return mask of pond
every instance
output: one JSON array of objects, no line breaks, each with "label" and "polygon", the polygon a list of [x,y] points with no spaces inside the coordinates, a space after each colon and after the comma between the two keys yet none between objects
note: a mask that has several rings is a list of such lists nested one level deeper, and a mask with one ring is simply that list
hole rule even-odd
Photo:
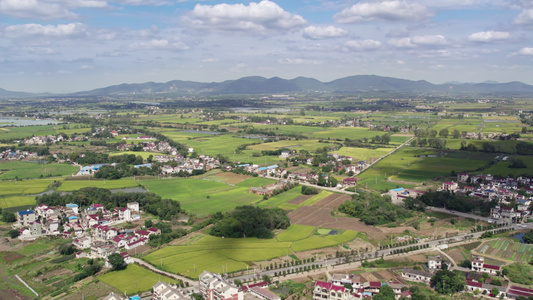
[{"label": "pond", "polygon": [[59,124],[58,120],[48,119],[38,120],[34,119],[14,118],[0,118],[0,127],[13,126],[31,126],[48,125],[52,125]]},{"label": "pond", "polygon": [[514,238],[520,240],[521,243],[525,243],[523,239],[523,237],[525,233],[518,233],[511,236],[511,238]]}]

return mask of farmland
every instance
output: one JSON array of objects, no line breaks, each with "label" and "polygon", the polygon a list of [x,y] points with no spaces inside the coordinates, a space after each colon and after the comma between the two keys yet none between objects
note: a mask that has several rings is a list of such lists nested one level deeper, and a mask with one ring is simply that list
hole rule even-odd
[{"label": "farmland", "polygon": [[163,281],[169,283],[177,283],[174,279],[154,273],[144,268],[134,264],[129,264],[126,269],[107,273],[98,277],[99,280],[106,283],[124,293],[129,295],[133,295],[151,289],[153,285],[159,281]]},{"label": "farmland", "polygon": [[131,178],[125,178],[117,180],[67,180],[63,181],[61,185],[57,190],[65,192],[69,191],[73,191],[88,187],[94,187],[110,189],[116,189],[136,187],[138,186],[138,183]]},{"label": "farmland", "polygon": [[53,176],[61,176],[70,175],[78,171],[77,167],[66,164],[59,164],[55,163],[47,164],[41,164],[30,162],[13,161],[9,162],[0,163],[0,180],[12,179],[17,178],[21,179],[34,178]]},{"label": "farmland", "polygon": [[31,179],[33,180],[11,181],[6,181],[0,182],[0,196],[11,195],[21,195],[34,194],[46,191],[48,188],[48,186],[54,181],[50,179]]},{"label": "farmland", "polygon": [[533,245],[525,244],[506,239],[497,239],[483,243],[481,247],[477,248],[479,253],[488,255],[504,259],[509,260],[526,263],[530,262],[533,258]]},{"label": "farmland", "polygon": [[208,180],[209,176],[204,179],[186,178],[151,180],[142,180],[139,182],[150,191],[156,193],[162,197],[179,201],[182,207],[187,211],[196,215],[203,216],[214,213],[218,211],[224,212],[232,209],[237,206],[251,204],[262,199],[262,196],[249,193],[249,188],[253,186],[263,186],[273,183],[274,181],[262,178],[250,178],[234,185],[227,184],[222,182]]},{"label": "farmland", "polygon": [[204,270],[219,272],[223,267],[226,273],[245,269],[253,262],[267,260],[296,252],[334,246],[352,240],[357,236],[357,232],[347,230],[338,235],[310,235],[317,230],[314,226],[291,225],[286,231],[278,234],[275,238],[264,240],[254,238],[236,239],[205,236],[188,245],[180,246],[168,246],[146,256],[145,259],[157,266],[162,266],[162,270],[183,274],[195,278]]},{"label": "farmland", "polygon": [[34,205],[36,204],[35,197],[29,196],[13,196],[11,197],[6,197],[0,198],[0,208],[4,209],[7,208],[25,206]]}]

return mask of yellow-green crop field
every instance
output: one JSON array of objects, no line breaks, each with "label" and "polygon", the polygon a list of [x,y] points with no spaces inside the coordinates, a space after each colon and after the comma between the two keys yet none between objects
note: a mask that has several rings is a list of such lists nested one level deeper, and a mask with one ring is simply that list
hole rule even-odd
[{"label": "yellow-green crop field", "polygon": [[31,178],[37,178],[41,176],[47,176],[50,174],[53,176],[59,176],[70,175],[78,171],[77,167],[66,164],[50,163],[52,164],[41,164],[29,162],[15,161],[6,162],[0,163],[0,180],[10,179],[14,179],[16,177],[20,179]]},{"label": "yellow-green crop field", "polygon": [[134,295],[151,289],[155,283],[161,280],[168,283],[177,283],[174,279],[154,273],[149,270],[134,264],[129,264],[126,269],[107,273],[98,277],[99,280],[107,284],[116,288],[127,295]]},{"label": "yellow-green crop field", "polygon": [[136,156],[140,156],[145,160],[151,155],[155,157],[155,155],[163,155],[163,153],[153,152],[146,152],[142,151],[138,152],[130,151],[120,151],[122,152],[118,152],[110,153],[110,156],[130,155],[132,154]]},{"label": "yellow-green crop field", "polygon": [[36,204],[35,197],[29,196],[11,196],[13,197],[8,197],[0,198],[0,208],[5,209],[3,208],[17,207],[22,206],[35,205]]},{"label": "yellow-green crop field", "polygon": [[179,273],[195,279],[202,271],[222,272],[223,268],[227,272],[231,272],[246,269],[249,262],[267,260],[301,251],[334,246],[354,239],[358,233],[354,231],[345,231],[341,234],[335,235],[312,235],[316,230],[314,226],[292,225],[286,230],[272,239],[261,239],[253,238],[235,239],[204,236],[190,245],[182,246],[168,246],[146,256],[145,259],[155,265],[167,271]]},{"label": "yellow-green crop field", "polygon": [[131,176],[130,178],[124,178],[117,180],[67,180],[63,181],[61,185],[57,190],[60,191],[75,191],[87,187],[94,187],[110,189],[116,189],[136,187],[139,185]]},{"label": "yellow-green crop field", "polygon": [[0,196],[5,195],[20,195],[35,194],[46,191],[48,187],[53,181],[53,179],[31,179],[33,180],[11,181],[6,181],[0,182]]}]

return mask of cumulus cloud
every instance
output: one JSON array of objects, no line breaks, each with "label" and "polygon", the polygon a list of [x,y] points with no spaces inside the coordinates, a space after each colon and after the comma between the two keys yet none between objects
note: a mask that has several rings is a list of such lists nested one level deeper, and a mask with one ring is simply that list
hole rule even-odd
[{"label": "cumulus cloud", "polygon": [[525,47],[518,51],[518,54],[522,55],[533,56],[533,48]]},{"label": "cumulus cloud", "polygon": [[54,37],[78,37],[83,36],[86,32],[86,25],[79,23],[74,23],[54,25],[44,25],[31,23],[29,24],[11,25],[6,27],[4,31],[7,36],[16,38],[19,37],[35,36]]},{"label": "cumulus cloud", "polygon": [[197,4],[189,16],[184,18],[185,23],[197,28],[228,31],[240,31],[264,34],[274,31],[285,31],[303,26],[307,23],[304,18],[299,15],[288,12],[283,9],[275,3],[267,0],[264,0],[258,3],[252,2],[248,5],[240,4],[231,4],[203,5]]},{"label": "cumulus cloud", "polygon": [[522,25],[531,24],[533,24],[533,9],[525,9],[527,10],[523,10],[514,20],[514,23]]},{"label": "cumulus cloud", "polygon": [[322,63],[321,61],[305,59],[297,58],[286,58],[278,61],[280,62],[278,63],[283,64],[299,65],[308,64],[317,65]]},{"label": "cumulus cloud", "polygon": [[415,36],[412,38],[412,42],[417,45],[424,45],[431,46],[444,45],[448,42],[447,41],[445,37],[441,35],[426,35],[422,36]]},{"label": "cumulus cloud", "polygon": [[435,46],[444,45],[448,43],[445,37],[441,35],[425,35],[423,36],[415,36],[411,38],[392,39],[388,41],[388,45],[389,44],[397,48],[413,48],[419,46]]},{"label": "cumulus cloud", "polygon": [[24,18],[37,18],[42,19],[65,18],[75,18],[77,15],[71,12],[63,6],[59,4],[35,0],[0,0],[0,13],[12,16]]},{"label": "cumulus cloud", "polygon": [[407,21],[427,18],[432,15],[424,5],[417,3],[408,2],[403,0],[387,0],[389,1],[373,2],[366,2],[358,3],[342,11],[334,16],[335,20],[340,23],[352,23],[362,21],[378,20],[393,21]]},{"label": "cumulus cloud", "polygon": [[303,32],[303,36],[306,38],[315,40],[331,38],[340,37],[347,35],[347,31],[341,28],[336,27],[331,25],[331,26],[322,27],[310,26],[304,28]]},{"label": "cumulus cloud", "polygon": [[468,38],[468,40],[475,42],[489,42],[508,39],[511,35],[507,32],[493,31],[486,31],[484,32],[478,32],[471,34]]},{"label": "cumulus cloud", "polygon": [[380,48],[382,44],[381,42],[375,40],[367,39],[365,40],[351,40],[345,43],[345,47],[349,50],[362,51],[374,50]]},{"label": "cumulus cloud", "polygon": [[178,41],[170,41],[167,39],[151,39],[153,40],[133,43],[130,47],[130,49],[135,50],[181,50],[179,51],[190,49],[187,45],[182,42]]}]

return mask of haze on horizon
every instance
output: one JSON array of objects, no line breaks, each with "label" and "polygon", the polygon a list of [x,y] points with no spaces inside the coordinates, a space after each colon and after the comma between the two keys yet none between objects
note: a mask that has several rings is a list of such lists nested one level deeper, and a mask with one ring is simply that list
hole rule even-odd
[{"label": "haze on horizon", "polygon": [[502,82],[519,81],[533,85],[533,2],[524,0],[382,0],[352,1],[348,0],[238,1],[135,0],[0,0],[0,88],[15,91],[38,92],[74,92],[123,83],[164,82],[172,80],[221,81],[253,75],[268,77],[278,76],[287,79],[302,76],[328,81],[351,75],[370,74],[439,83],[451,81],[480,82],[491,80]]}]

